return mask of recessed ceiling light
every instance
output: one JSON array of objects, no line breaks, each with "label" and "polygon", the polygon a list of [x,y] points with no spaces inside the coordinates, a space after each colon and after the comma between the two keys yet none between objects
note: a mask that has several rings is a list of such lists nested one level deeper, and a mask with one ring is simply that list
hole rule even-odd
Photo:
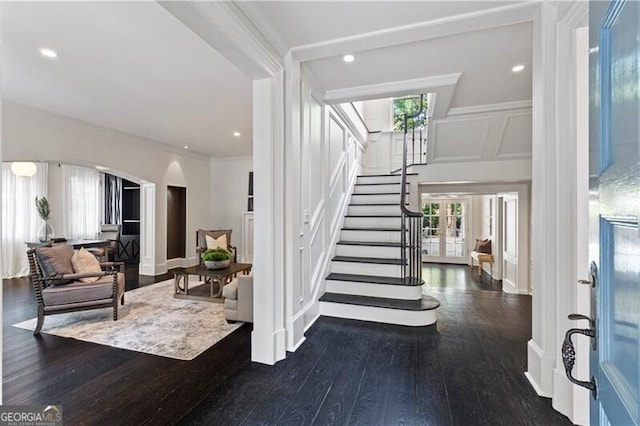
[{"label": "recessed ceiling light", "polygon": [[350,54],[347,54],[343,56],[343,60],[348,63],[353,62],[355,59],[354,55]]},{"label": "recessed ceiling light", "polygon": [[515,65],[512,69],[513,72],[519,72],[523,70],[524,70],[525,66],[520,64],[519,65]]},{"label": "recessed ceiling light", "polygon": [[59,55],[56,52],[50,49],[46,48],[42,48],[41,50],[40,48],[40,53],[44,56],[51,58],[55,58]]},{"label": "recessed ceiling light", "polygon": [[184,149],[189,149],[189,146],[188,145],[184,145]]},{"label": "recessed ceiling light", "polygon": [[235,137],[239,137],[241,135],[240,132],[234,132],[233,135]]}]

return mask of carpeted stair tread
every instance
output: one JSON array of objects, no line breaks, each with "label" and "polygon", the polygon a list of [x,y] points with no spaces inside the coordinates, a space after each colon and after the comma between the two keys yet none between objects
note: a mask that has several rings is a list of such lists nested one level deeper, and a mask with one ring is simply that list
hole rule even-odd
[{"label": "carpeted stair tread", "polygon": [[425,283],[424,281],[413,278],[400,278],[396,277],[374,276],[355,274],[331,273],[325,278],[328,280],[357,282],[375,284],[395,285],[406,286],[419,286]]},{"label": "carpeted stair tread", "polygon": [[402,259],[382,258],[368,257],[344,256],[336,256],[331,260],[334,261],[344,262],[361,263],[386,264],[391,265],[402,265],[407,263],[406,260],[403,263]]},{"label": "carpeted stair tread", "polygon": [[417,300],[406,300],[364,296],[333,293],[325,293],[319,300],[322,302],[337,303],[373,307],[411,311],[423,311],[436,309],[440,306],[440,302],[436,299],[430,296],[423,295],[421,299]]}]

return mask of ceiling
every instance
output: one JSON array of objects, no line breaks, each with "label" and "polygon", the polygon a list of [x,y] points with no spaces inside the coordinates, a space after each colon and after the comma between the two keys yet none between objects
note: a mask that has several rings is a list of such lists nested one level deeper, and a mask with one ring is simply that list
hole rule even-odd
[{"label": "ceiling", "polygon": [[[252,149],[251,115],[252,81],[156,2],[3,2],[1,20],[3,49],[2,66],[2,96],[6,99],[150,139],[182,149],[187,144],[190,152],[213,156],[251,155]],[[59,56],[53,60],[38,53],[43,46],[58,51]],[[232,132],[240,132],[241,137],[234,137]]]},{"label": "ceiling", "polygon": [[[250,155],[252,151],[252,84],[249,78],[158,3],[144,2],[2,2],[1,22],[3,47],[2,94],[6,99],[150,139],[180,149],[187,144],[190,152],[210,156]],[[341,56],[321,55],[306,63],[323,91],[456,73],[461,73],[449,107],[462,107],[531,99],[531,67],[532,31],[530,21],[408,43],[355,51],[356,60],[350,64],[343,63]],[[416,1],[412,2],[366,1],[263,1],[241,2],[237,5],[268,35],[273,36],[284,49],[303,48],[357,39],[367,48],[366,37],[414,24],[449,23],[466,14],[468,20],[493,8],[504,8],[516,2],[494,1]],[[44,58],[39,52],[41,47],[48,47],[60,53],[57,59]],[[523,72],[514,75],[510,68],[518,62],[527,66]]]},{"label": "ceiling", "polygon": [[[328,55],[306,62],[322,91],[342,89],[458,73],[462,73],[448,107],[465,107],[531,99],[532,26],[530,21],[511,25],[493,26],[484,29],[414,42],[354,52],[356,60],[346,64],[342,59],[342,54],[333,56]],[[307,1],[259,2],[242,3],[250,16],[260,14],[259,21],[268,26],[268,32],[275,32],[284,43],[298,51],[343,42],[345,46],[367,46],[367,36],[378,41],[380,35],[392,29],[407,28],[414,24],[435,24],[454,21],[462,15],[469,17],[517,6],[524,6],[532,2],[512,1],[473,1],[355,2]],[[510,70],[517,64],[525,65],[524,71],[516,74]]]},{"label": "ceiling", "polygon": [[[532,33],[532,26],[529,22],[456,35],[396,46],[358,52],[353,63],[345,63],[341,57],[332,57],[308,62],[309,66],[324,89],[329,90],[393,81],[414,79],[429,76],[435,76],[462,72],[449,107],[463,107],[531,99],[532,93],[531,81]],[[510,70],[517,64],[525,64],[525,69],[517,74]],[[400,66],[391,66],[387,64],[404,64]]]}]

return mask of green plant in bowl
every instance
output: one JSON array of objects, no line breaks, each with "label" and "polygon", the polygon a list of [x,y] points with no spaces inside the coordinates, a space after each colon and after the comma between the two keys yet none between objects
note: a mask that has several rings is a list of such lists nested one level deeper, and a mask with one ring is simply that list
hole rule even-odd
[{"label": "green plant in bowl", "polygon": [[205,261],[215,261],[217,262],[231,259],[231,254],[227,250],[220,248],[210,249],[205,252],[201,258]]},{"label": "green plant in bowl", "polygon": [[231,254],[227,250],[220,248],[207,250],[203,255],[202,258],[205,264],[208,269],[223,269],[229,267],[231,260]]}]

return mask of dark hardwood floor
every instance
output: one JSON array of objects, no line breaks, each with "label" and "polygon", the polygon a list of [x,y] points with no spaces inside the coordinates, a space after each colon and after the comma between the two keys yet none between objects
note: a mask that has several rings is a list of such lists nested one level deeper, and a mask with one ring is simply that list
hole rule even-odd
[{"label": "dark hardwood floor", "polygon": [[[180,361],[43,334],[39,337],[10,325],[35,316],[32,290],[25,279],[4,280],[3,326],[4,334],[4,404],[62,404],[66,424],[78,425],[211,424],[217,425],[306,424],[543,425],[569,425],[569,421],[551,408],[550,400],[537,397],[523,375],[527,361],[526,344],[531,334],[531,301],[529,297],[477,289],[481,285],[468,277],[464,286],[459,280],[463,271],[447,274],[448,266],[440,266],[431,273],[441,277],[438,285],[424,290],[442,301],[436,327],[413,328],[321,317],[306,334],[307,340],[298,350],[273,367],[250,362],[250,326],[245,325],[192,361]],[[128,277],[127,289],[151,283]],[[156,277],[153,281],[161,281],[168,277]]]}]

